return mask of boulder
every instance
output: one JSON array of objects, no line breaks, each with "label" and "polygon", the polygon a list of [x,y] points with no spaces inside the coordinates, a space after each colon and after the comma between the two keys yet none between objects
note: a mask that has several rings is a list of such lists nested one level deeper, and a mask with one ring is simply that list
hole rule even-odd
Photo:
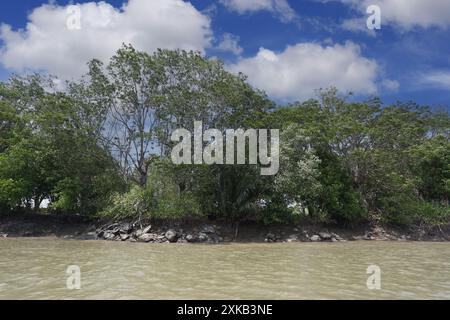
[{"label": "boulder", "polygon": [[332,239],[332,235],[330,233],[326,232],[320,232],[319,235],[322,240],[330,240]]},{"label": "boulder", "polygon": [[144,234],[142,229],[140,229],[136,230],[133,234],[133,237],[137,239]]},{"label": "boulder", "polygon": [[176,231],[172,229],[170,229],[165,233],[165,237],[166,237],[168,241],[172,243],[177,242],[178,238],[178,235]]},{"label": "boulder", "polygon": [[318,235],[314,235],[310,237],[310,241],[316,242],[321,241],[321,237]]},{"label": "boulder", "polygon": [[191,242],[195,242],[195,240],[196,240],[194,236],[190,234],[189,234],[185,237],[186,241]]},{"label": "boulder", "polygon": [[148,233],[144,233],[146,234],[141,234],[137,239],[138,242],[146,242],[155,241],[157,237],[157,235]]}]

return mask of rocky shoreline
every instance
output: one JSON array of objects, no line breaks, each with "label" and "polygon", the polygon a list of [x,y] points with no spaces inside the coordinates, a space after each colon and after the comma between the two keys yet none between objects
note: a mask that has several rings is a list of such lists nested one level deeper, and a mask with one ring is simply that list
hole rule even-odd
[{"label": "rocky shoreline", "polygon": [[35,215],[0,215],[0,238],[29,237],[51,237],[67,239],[115,241],[128,242],[157,243],[200,243],[213,244],[239,242],[271,243],[294,242],[339,242],[363,240],[394,241],[450,241],[450,226],[429,228],[421,227],[391,227],[367,224],[354,228],[341,228],[333,226],[303,225],[275,225],[269,226],[252,223],[243,223],[238,227],[223,222],[213,221],[138,221],[106,222],[94,221],[81,217],[70,217]]}]

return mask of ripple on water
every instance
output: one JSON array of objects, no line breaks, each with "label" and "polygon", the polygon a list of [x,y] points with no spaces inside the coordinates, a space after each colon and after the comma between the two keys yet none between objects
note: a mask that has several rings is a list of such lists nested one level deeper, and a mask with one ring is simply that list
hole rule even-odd
[{"label": "ripple on water", "polygon": [[[90,241],[35,239],[7,239],[0,242],[0,298],[17,299],[328,299],[450,299],[450,243],[376,242],[268,244],[198,245],[159,245]],[[380,266],[382,274],[382,290],[368,290],[366,284],[367,279],[366,268],[373,263]],[[66,286],[66,268],[70,265],[78,265],[81,269],[81,290],[68,290]]]}]

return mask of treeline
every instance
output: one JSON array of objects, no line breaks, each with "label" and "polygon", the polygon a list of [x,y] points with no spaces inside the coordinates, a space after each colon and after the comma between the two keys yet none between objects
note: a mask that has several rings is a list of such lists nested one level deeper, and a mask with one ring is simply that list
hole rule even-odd
[{"label": "treeline", "polygon": [[[220,61],[207,59],[195,52],[160,50],[153,54],[136,51],[132,46],[122,46],[105,66],[97,59],[89,62],[89,71],[80,81],[61,83],[54,78],[38,75],[23,77],[15,76],[0,85],[0,211],[5,212],[30,210],[123,218],[173,218],[214,217],[234,222],[250,219],[271,223],[277,222],[290,223],[306,220],[319,223],[353,224],[374,219],[387,223],[413,223],[440,224],[449,223],[450,165],[450,117],[447,111],[433,112],[429,108],[410,103],[384,106],[378,98],[356,103],[351,96],[340,95],[334,88],[318,91],[318,98],[281,107],[270,101],[263,92],[250,87],[244,75],[229,74]],[[280,169],[276,176],[261,176],[257,165],[174,165],[170,160],[171,132],[178,128],[193,129],[194,121],[202,121],[205,128],[216,128],[223,131],[230,128],[264,128],[281,130]],[[39,209],[43,202],[49,202],[48,208]]]}]

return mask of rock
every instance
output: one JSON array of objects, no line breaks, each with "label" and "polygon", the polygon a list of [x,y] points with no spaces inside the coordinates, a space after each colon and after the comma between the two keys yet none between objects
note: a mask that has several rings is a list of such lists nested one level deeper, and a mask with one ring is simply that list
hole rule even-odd
[{"label": "rock", "polygon": [[122,241],[128,240],[130,237],[130,235],[128,234],[120,234],[120,237]]},{"label": "rock", "polygon": [[169,229],[165,234],[165,236],[169,242],[174,243],[175,241],[176,243],[178,239],[178,235],[176,231],[172,229]]},{"label": "rock", "polygon": [[0,237],[3,238],[7,238],[8,236],[8,234],[4,233],[0,233]]},{"label": "rock", "polygon": [[209,233],[216,233],[215,227],[212,225],[204,225],[202,228],[201,232],[208,234]]},{"label": "rock", "polygon": [[133,234],[133,237],[137,239],[144,234],[142,229],[140,229],[136,230]]},{"label": "rock", "polygon": [[297,242],[299,241],[297,235],[293,234],[291,235],[287,238],[286,242]]},{"label": "rock", "polygon": [[319,235],[322,240],[331,240],[332,236],[330,233],[324,232],[320,232]]},{"label": "rock", "polygon": [[157,235],[156,234],[144,233],[146,234],[141,234],[137,239],[138,242],[146,242],[155,241],[157,239]]},{"label": "rock", "polygon": [[115,238],[115,234],[110,232],[104,232],[103,234],[103,238],[106,240],[114,240]]},{"label": "rock", "polygon": [[195,242],[195,240],[196,240],[194,236],[190,234],[189,234],[185,237],[186,241],[191,242]]},{"label": "rock", "polygon": [[335,233],[331,233],[331,234],[333,237],[334,238],[339,241],[345,240],[342,238],[342,237]]},{"label": "rock", "polygon": [[276,241],[276,237],[277,238],[275,234],[271,233],[268,233],[265,238],[265,242],[272,242]]},{"label": "rock", "polygon": [[331,240],[331,242],[339,242],[339,240],[338,240],[334,237],[332,237]]},{"label": "rock", "polygon": [[207,241],[209,238],[205,233],[201,232],[198,235],[198,240],[202,242]]},{"label": "rock", "polygon": [[166,242],[167,241],[167,237],[166,239],[165,235],[160,235],[156,237],[156,240],[160,243]]},{"label": "rock", "polygon": [[314,235],[310,237],[310,241],[316,242],[321,241],[321,237],[318,235]]},{"label": "rock", "polygon": [[142,230],[141,230],[143,234],[149,233],[152,227],[151,225],[150,225],[146,227]]},{"label": "rock", "polygon": [[127,234],[131,232],[132,231],[132,227],[130,223],[123,223],[119,228],[119,233],[123,234]]},{"label": "rock", "polygon": [[370,232],[369,232],[365,234],[363,238],[365,240],[374,240],[377,238]]}]

